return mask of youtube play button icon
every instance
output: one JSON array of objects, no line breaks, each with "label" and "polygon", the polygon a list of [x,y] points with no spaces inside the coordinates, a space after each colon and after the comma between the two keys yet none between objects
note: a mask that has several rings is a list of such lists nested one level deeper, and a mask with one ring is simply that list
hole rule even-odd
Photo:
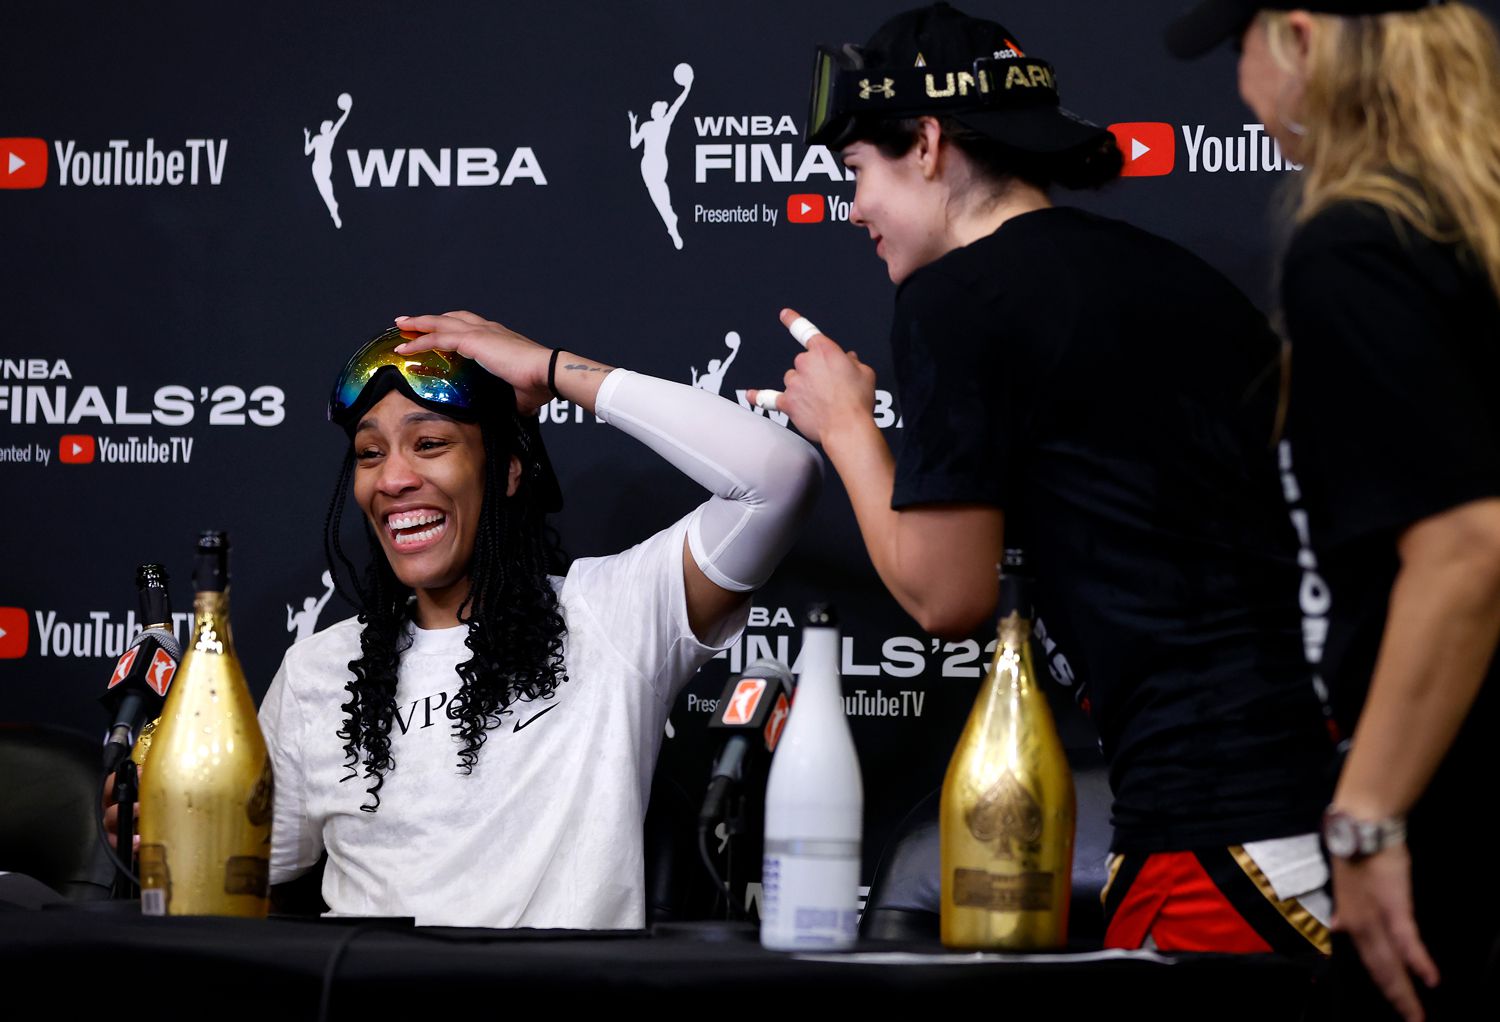
[{"label": "youtube play button icon", "polygon": [[29,642],[29,629],[25,610],[15,607],[0,607],[0,658],[19,658],[25,656]]},{"label": "youtube play button icon", "polygon": [[0,139],[0,189],[30,189],[42,187],[46,182],[48,166],[48,154],[46,142],[39,138],[12,137]]},{"label": "youtube play button icon", "polygon": [[1124,157],[1124,162],[1121,177],[1142,176],[1161,176],[1171,173],[1175,165],[1175,131],[1172,125],[1161,122],[1123,122],[1110,125],[1109,130],[1114,134]]},{"label": "youtube play button icon", "polygon": [[59,445],[59,462],[70,464],[86,464],[94,461],[96,452],[95,437],[88,435],[65,435],[60,438]]},{"label": "youtube play button icon", "polygon": [[789,196],[787,202],[787,222],[792,223],[810,223],[821,222],[825,216],[825,198],[820,194],[800,193]]}]

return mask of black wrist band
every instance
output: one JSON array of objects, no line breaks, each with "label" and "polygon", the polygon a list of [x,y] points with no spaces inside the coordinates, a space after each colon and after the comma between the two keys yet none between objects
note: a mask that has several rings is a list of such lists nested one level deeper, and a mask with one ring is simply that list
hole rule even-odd
[{"label": "black wrist band", "polygon": [[554,397],[560,398],[562,396],[558,392],[555,385],[555,376],[557,364],[561,349],[553,349],[549,361],[547,377],[547,387]]}]

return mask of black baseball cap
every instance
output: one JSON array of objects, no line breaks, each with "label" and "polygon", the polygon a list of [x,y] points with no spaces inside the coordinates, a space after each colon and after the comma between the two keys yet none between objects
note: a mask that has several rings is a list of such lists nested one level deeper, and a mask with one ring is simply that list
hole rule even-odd
[{"label": "black baseball cap", "polygon": [[1187,10],[1169,25],[1165,34],[1166,47],[1177,58],[1190,59],[1207,52],[1226,40],[1240,36],[1259,10],[1298,10],[1347,16],[1372,15],[1411,11],[1438,4],[1444,0],[1207,0]]},{"label": "black baseball cap", "polygon": [[945,114],[986,137],[1019,151],[1048,156],[1078,150],[1092,153],[1113,141],[1109,131],[1062,109],[1051,64],[1026,54],[1014,34],[997,22],[970,16],[942,2],[898,14],[882,25],[862,47],[818,48],[806,141],[838,147],[847,142],[856,117],[897,117]]}]

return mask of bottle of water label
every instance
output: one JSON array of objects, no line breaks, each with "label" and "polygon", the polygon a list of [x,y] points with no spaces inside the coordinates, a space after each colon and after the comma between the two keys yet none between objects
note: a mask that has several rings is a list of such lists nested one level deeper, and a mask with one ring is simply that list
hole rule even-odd
[{"label": "bottle of water label", "polygon": [[823,950],[851,948],[856,942],[858,917],[857,905],[860,863],[858,842],[767,840],[762,872],[763,891],[761,939],[763,946],[779,950]]}]

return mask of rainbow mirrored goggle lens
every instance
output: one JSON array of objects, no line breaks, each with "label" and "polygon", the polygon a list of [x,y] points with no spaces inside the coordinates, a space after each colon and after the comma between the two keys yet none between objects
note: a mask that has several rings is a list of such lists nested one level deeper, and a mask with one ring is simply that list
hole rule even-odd
[{"label": "rainbow mirrored goggle lens", "polygon": [[1044,61],[1026,57],[980,58],[967,67],[942,68],[925,66],[906,69],[863,67],[859,47],[847,46],[838,51],[819,46],[815,54],[805,142],[841,149],[847,142],[855,117],[864,114],[886,117],[982,109],[1012,109],[1059,105],[1053,69]]},{"label": "rainbow mirrored goggle lens", "polygon": [[394,350],[399,344],[422,337],[421,333],[391,328],[372,340],[354,354],[336,380],[329,402],[327,415],[330,421],[343,424],[355,409],[365,388],[380,371],[388,367],[397,371],[415,396],[421,400],[452,409],[467,410],[473,406],[484,370],[471,360],[456,353],[430,350],[400,354]]}]

